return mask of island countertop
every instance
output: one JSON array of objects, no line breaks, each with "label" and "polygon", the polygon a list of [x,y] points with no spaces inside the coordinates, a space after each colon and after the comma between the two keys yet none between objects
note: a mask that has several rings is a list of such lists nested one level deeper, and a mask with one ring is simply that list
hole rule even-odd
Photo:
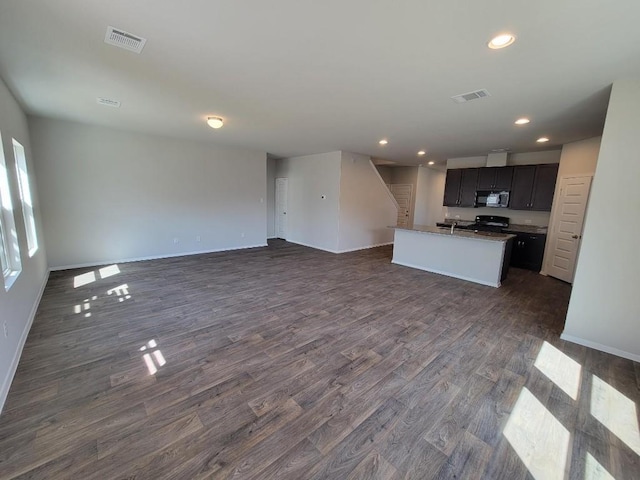
[{"label": "island countertop", "polygon": [[393,229],[411,231],[421,233],[442,235],[465,238],[484,241],[499,242],[505,242],[512,238],[516,238],[516,235],[503,233],[489,232],[479,232],[461,229],[454,229],[453,235],[450,228],[444,227],[438,227],[417,225],[412,228],[395,226],[388,227]]}]

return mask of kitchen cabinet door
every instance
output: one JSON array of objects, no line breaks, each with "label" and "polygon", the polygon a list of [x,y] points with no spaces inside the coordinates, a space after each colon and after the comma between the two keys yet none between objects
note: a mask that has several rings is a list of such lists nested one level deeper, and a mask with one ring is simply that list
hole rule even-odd
[{"label": "kitchen cabinet door", "polygon": [[443,205],[455,207],[459,205],[459,199],[460,189],[462,177],[462,169],[448,169],[446,175],[445,187],[444,194]]},{"label": "kitchen cabinet door", "polygon": [[485,168],[480,168],[478,174],[478,179],[477,190],[491,190],[495,191],[510,190],[513,176],[513,167],[489,167]]},{"label": "kitchen cabinet door", "polygon": [[558,171],[558,164],[547,164],[543,165],[537,165],[536,172],[535,183],[531,200],[530,207],[532,210],[545,211],[551,211],[556,182]]},{"label": "kitchen cabinet door", "polygon": [[493,189],[494,187],[496,176],[496,167],[491,167],[487,168],[480,168],[478,173],[478,177],[477,190],[484,190],[488,191]]},{"label": "kitchen cabinet door", "polygon": [[468,169],[462,169],[462,175],[458,207],[475,207],[476,199],[476,194],[478,179],[478,171],[481,169],[475,168]]},{"label": "kitchen cabinet door", "polygon": [[508,191],[511,190],[512,186],[513,173],[514,167],[497,167],[495,172],[496,176],[494,186],[495,189],[500,191],[504,190]]},{"label": "kitchen cabinet door", "polygon": [[542,234],[531,234],[517,233],[511,256],[510,266],[526,269],[538,272],[541,270],[543,261],[544,251],[546,240],[546,235]]},{"label": "kitchen cabinet door", "polygon": [[536,165],[530,166],[522,166],[514,167],[513,178],[509,203],[509,208],[519,210],[527,210],[531,208],[531,199],[536,176]]}]

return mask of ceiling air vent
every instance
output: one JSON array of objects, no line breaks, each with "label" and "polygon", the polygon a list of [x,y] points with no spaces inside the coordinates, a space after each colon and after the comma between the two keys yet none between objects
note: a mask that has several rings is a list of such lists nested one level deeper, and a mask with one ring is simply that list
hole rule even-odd
[{"label": "ceiling air vent", "polygon": [[121,102],[115,100],[99,97],[96,98],[98,104],[118,108],[121,106]]},{"label": "ceiling air vent", "polygon": [[485,89],[475,91],[461,94],[451,97],[455,102],[460,103],[465,103],[469,101],[487,97],[491,96],[489,92]]},{"label": "ceiling air vent", "polygon": [[105,38],[105,43],[119,47],[140,54],[146,42],[146,39],[127,32],[123,30],[117,29],[111,26],[108,26]]}]

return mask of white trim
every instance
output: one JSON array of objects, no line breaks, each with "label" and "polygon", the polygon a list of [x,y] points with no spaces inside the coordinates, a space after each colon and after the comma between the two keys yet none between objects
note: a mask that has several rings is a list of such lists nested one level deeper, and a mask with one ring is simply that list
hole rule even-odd
[{"label": "white trim", "polygon": [[383,246],[392,245],[394,242],[390,242],[361,247],[351,249],[343,250],[333,250],[325,248],[320,247],[302,242],[285,239],[287,242],[323,251],[330,253],[336,254],[340,254],[347,253],[379,247]]},{"label": "white trim", "polygon": [[29,333],[34,320],[42,297],[49,278],[50,270],[48,270],[45,276],[38,295],[30,313],[27,323],[23,331],[18,344],[18,348],[9,368],[8,374],[6,376],[0,389],[0,413],[1,413],[8,395],[10,387],[16,373],[20,358]]},{"label": "white trim", "polygon": [[640,355],[628,352],[615,348],[595,342],[594,342],[570,335],[562,333],[560,337],[563,340],[601,351],[607,353],[620,357],[628,359],[636,362],[640,362]]},{"label": "white trim", "polygon": [[390,241],[392,242],[389,242],[377,244],[366,246],[349,249],[342,250],[334,252],[335,253],[340,254],[352,252],[369,249],[380,247],[384,246],[393,245],[394,241]]},{"label": "white trim", "polygon": [[336,254],[341,253],[335,250],[332,250],[309,244],[297,241],[289,240],[290,239],[285,239],[287,242],[319,250],[324,251],[330,253]]},{"label": "white trim", "polygon": [[408,263],[393,260],[391,263],[428,272],[446,276],[455,278],[491,287],[497,288],[501,286],[500,282],[495,283],[487,282],[483,280],[476,279],[469,277],[460,275],[456,275],[449,272],[445,272],[434,269],[426,269],[423,267]]},{"label": "white trim", "polygon": [[85,263],[54,267],[50,267],[50,271],[57,271],[98,266],[114,264],[115,263],[125,263],[143,261],[162,259],[205,254],[256,248],[268,247],[267,243],[262,244],[252,245],[246,246],[207,250],[164,255],[151,256],[131,258],[115,260]]}]

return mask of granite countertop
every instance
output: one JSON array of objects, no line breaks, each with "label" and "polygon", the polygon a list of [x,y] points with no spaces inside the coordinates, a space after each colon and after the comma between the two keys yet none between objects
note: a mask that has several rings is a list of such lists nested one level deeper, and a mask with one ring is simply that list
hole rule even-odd
[{"label": "granite countertop", "polygon": [[484,241],[500,242],[504,242],[516,236],[512,234],[488,232],[476,232],[468,230],[456,229],[452,235],[450,228],[445,227],[419,226],[414,226],[413,228],[409,228],[394,226],[390,226],[389,228],[416,232],[421,233],[434,234],[458,237]]},{"label": "granite countertop", "polygon": [[[528,224],[510,224],[506,230],[512,232],[528,233],[541,234],[547,234],[549,228],[545,226],[539,226]],[[444,223],[450,225],[454,222],[457,222],[458,226],[465,227],[475,223],[475,221],[456,219],[447,218],[442,222],[437,223]]]}]

